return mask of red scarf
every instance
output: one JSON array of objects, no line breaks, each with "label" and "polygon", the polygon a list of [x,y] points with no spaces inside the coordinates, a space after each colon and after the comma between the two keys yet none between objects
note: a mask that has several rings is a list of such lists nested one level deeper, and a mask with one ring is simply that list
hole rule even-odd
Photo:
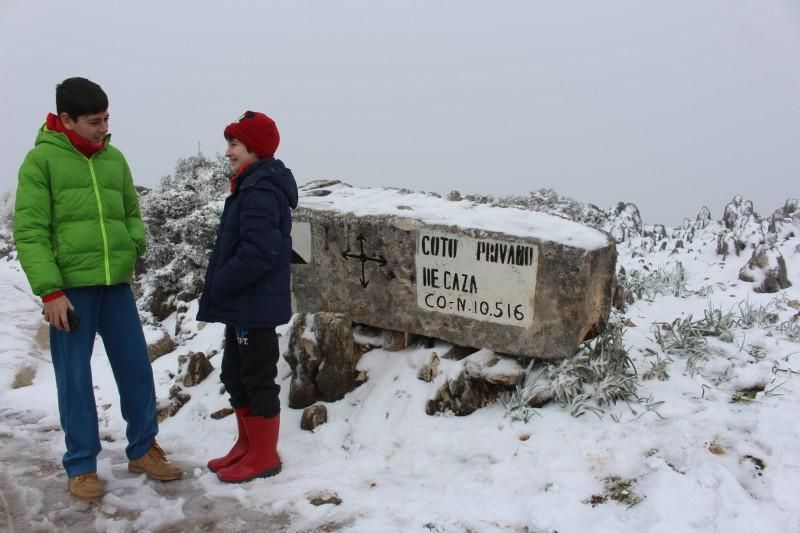
[{"label": "red scarf", "polygon": [[233,193],[236,187],[237,179],[244,171],[249,165],[251,163],[247,163],[233,176],[230,179],[230,192]]},{"label": "red scarf", "polygon": [[49,113],[46,120],[46,126],[48,130],[59,133],[65,134],[68,138],[73,146],[86,157],[88,158],[104,149],[105,145],[105,141],[98,145],[93,144],[88,140],[71,130],[66,129],[59,117],[54,114]]}]

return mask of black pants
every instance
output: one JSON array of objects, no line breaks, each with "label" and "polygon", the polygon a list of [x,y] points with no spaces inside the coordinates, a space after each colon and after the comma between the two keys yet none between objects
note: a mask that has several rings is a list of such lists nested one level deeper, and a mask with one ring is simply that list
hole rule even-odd
[{"label": "black pants", "polygon": [[236,409],[252,406],[252,415],[270,418],[279,414],[280,410],[279,393],[280,387],[276,382],[279,354],[278,339],[274,328],[263,328],[249,329],[226,326],[221,378],[226,390],[229,394],[232,407]]}]

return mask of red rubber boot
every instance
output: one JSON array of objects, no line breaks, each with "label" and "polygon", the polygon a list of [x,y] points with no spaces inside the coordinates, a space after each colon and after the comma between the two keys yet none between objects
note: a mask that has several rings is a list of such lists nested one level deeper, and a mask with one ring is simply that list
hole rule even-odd
[{"label": "red rubber boot", "polygon": [[225,456],[210,460],[207,464],[209,470],[216,472],[221,469],[231,466],[244,456],[247,452],[249,448],[249,443],[243,419],[251,413],[251,406],[246,407],[234,410],[237,422],[238,434],[237,440],[229,452]]},{"label": "red rubber boot", "polygon": [[282,465],[277,449],[280,415],[269,418],[254,416],[247,416],[243,418],[249,444],[249,448],[245,456],[231,466],[218,470],[217,475],[221,481],[229,483],[241,483],[257,478],[272,476],[280,472]]}]

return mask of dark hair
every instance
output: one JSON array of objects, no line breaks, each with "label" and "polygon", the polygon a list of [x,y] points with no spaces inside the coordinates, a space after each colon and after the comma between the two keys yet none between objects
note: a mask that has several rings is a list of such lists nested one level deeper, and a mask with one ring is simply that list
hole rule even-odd
[{"label": "dark hair", "polygon": [[103,112],[108,109],[108,99],[106,94],[99,85],[87,79],[80,77],[73,77],[65,80],[56,86],[56,110],[59,115],[65,111],[74,120],[80,116]]}]

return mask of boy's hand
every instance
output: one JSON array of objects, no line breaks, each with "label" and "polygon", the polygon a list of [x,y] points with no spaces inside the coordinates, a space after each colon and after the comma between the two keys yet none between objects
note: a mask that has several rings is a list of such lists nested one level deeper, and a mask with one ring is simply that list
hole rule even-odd
[{"label": "boy's hand", "polygon": [[74,308],[69,299],[65,295],[55,299],[44,303],[44,311],[45,319],[56,329],[69,332],[70,330],[69,323],[67,315],[67,311]]}]

